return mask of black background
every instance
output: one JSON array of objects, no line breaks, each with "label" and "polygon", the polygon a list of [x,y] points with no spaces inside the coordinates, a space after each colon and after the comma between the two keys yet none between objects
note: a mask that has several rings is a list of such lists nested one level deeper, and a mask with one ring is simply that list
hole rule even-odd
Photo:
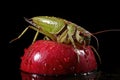
[{"label": "black background", "polygon": [[[94,5],[87,4],[80,6],[82,4],[77,5],[76,7],[74,6],[65,4],[64,6],[59,4],[59,5],[55,4],[47,5],[47,7],[45,2],[44,4],[46,5],[40,6],[41,4],[38,5],[33,7],[33,6],[34,5],[26,3],[28,4],[24,4],[24,7],[23,6],[23,4],[17,5],[18,4],[11,5],[7,5],[9,6],[3,8],[1,14],[2,12],[1,18],[2,22],[0,23],[2,24],[0,33],[1,57],[1,64],[2,68],[0,69],[4,69],[3,75],[9,76],[7,75],[13,75],[8,78],[19,80],[18,78],[20,78],[19,70],[19,66],[21,61],[20,57],[24,54],[24,49],[28,47],[31,43],[35,33],[35,31],[29,29],[20,39],[10,44],[9,43],[10,40],[18,36],[28,25],[27,21],[26,23],[23,17],[32,18],[30,17],[39,16],[54,16],[63,18],[71,21],[83,27],[89,31],[90,33],[108,29],[120,29],[120,21],[119,6],[116,4],[114,4],[114,6],[111,4],[107,4],[107,6],[105,2],[104,6],[100,4],[97,3]],[[119,53],[120,53],[119,50],[120,41],[119,36],[120,38],[120,32],[106,32],[108,33],[103,33],[96,35],[95,35],[98,39],[100,44],[98,52],[101,57],[102,61],[102,63],[100,66],[100,70],[101,70],[108,73],[120,73],[120,65],[119,60],[120,62]],[[91,45],[95,46],[96,48],[96,43],[94,39],[92,39]],[[40,34],[38,39],[41,39],[42,35]],[[50,6],[52,5],[53,7]],[[3,77],[6,78],[8,77]]]}]

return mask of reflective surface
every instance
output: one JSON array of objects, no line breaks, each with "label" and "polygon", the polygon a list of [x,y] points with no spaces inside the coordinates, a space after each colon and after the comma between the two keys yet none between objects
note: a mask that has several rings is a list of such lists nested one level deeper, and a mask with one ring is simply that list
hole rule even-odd
[{"label": "reflective surface", "polygon": [[40,75],[34,74],[30,74],[23,72],[21,72],[21,74],[22,80],[98,80],[98,79],[100,76],[101,72],[95,72],[88,74],[75,75],[65,76],[50,76]]},{"label": "reflective surface", "polygon": [[113,74],[107,73],[100,71],[96,72],[87,73],[78,75],[71,76],[73,75],[69,76],[50,76],[40,75],[34,74],[30,74],[23,72],[21,72],[21,76],[22,80],[120,80],[120,74]]}]

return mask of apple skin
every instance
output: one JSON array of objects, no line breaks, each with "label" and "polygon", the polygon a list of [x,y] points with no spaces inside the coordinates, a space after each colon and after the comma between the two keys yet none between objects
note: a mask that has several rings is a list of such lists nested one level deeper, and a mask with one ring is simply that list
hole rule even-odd
[{"label": "apple skin", "polygon": [[82,47],[78,49],[78,52],[80,59],[81,60],[77,63],[75,72],[78,74],[83,73],[91,72],[92,71],[97,70],[97,63],[96,58],[92,49],[91,46],[85,46],[84,48]]},{"label": "apple skin", "polygon": [[75,73],[75,69],[77,62],[77,56],[72,47],[73,46],[68,45],[55,42],[46,40],[38,40],[40,41],[36,41],[34,44],[30,45],[28,49],[25,49],[25,53],[23,57],[22,55],[22,60],[20,69],[26,72],[39,74],[50,75],[60,75],[71,74]]},{"label": "apple skin", "polygon": [[[21,58],[20,70],[24,71],[25,72],[38,74],[45,75],[65,75],[78,74],[92,71],[96,69],[97,67],[97,63],[93,52],[90,46],[79,47],[79,48],[76,53],[75,49],[72,46],[72,45],[63,44],[52,41],[46,40],[39,40],[29,46],[28,48],[24,50],[24,54]],[[78,55],[76,54],[79,54],[80,61],[78,61]]]}]

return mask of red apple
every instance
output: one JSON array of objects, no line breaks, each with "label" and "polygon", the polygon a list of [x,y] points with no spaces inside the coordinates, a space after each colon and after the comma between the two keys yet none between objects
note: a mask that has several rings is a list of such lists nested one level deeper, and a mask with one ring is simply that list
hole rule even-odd
[{"label": "red apple", "polygon": [[75,69],[77,62],[77,56],[72,47],[73,46],[68,45],[55,42],[46,40],[40,40],[38,41],[37,41],[33,44],[27,49],[25,49],[25,53],[23,57],[22,58],[21,66],[20,69],[26,72],[33,73],[41,74],[52,75],[56,75],[71,74],[75,73]]},{"label": "red apple", "polygon": [[[78,74],[86,72],[89,72],[96,69],[97,67],[97,65],[95,57],[93,52],[90,46],[79,47],[79,49],[75,50],[72,45],[70,45],[59,43],[53,41],[43,40],[38,40],[33,44],[28,47],[25,51],[24,55],[21,57],[22,61],[20,67],[21,70],[29,73],[33,73],[45,75],[63,75],[76,74],[76,73]],[[81,60],[78,60],[78,56],[79,58]]]}]

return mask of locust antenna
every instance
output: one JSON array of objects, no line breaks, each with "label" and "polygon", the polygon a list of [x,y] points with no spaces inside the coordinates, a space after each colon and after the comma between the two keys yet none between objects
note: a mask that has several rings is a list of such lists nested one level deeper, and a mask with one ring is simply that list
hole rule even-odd
[{"label": "locust antenna", "polygon": [[99,42],[96,36],[95,36],[91,33],[89,34],[96,40],[97,44],[97,51],[99,48]]},{"label": "locust antenna", "polygon": [[95,52],[99,60],[100,64],[102,63],[101,58],[96,49],[92,46],[91,47]]},{"label": "locust antenna", "polygon": [[109,30],[104,30],[93,33],[92,34],[94,35],[106,32],[116,31],[120,31],[120,29],[107,29]]},{"label": "locust antenna", "polygon": [[97,49],[99,49],[99,42],[96,36],[94,35],[106,32],[116,31],[120,31],[120,29],[106,29],[108,30],[104,30],[93,33],[90,33],[92,37],[94,37],[96,39],[97,43]]},{"label": "locust antenna", "polygon": [[[26,27],[18,37],[11,40],[9,43],[11,43],[19,39],[20,38],[22,38],[20,37],[24,35],[23,34],[27,31],[29,27]],[[33,22],[28,19],[24,17],[25,21],[26,21],[31,24],[33,25],[35,24],[31,23]]]}]

